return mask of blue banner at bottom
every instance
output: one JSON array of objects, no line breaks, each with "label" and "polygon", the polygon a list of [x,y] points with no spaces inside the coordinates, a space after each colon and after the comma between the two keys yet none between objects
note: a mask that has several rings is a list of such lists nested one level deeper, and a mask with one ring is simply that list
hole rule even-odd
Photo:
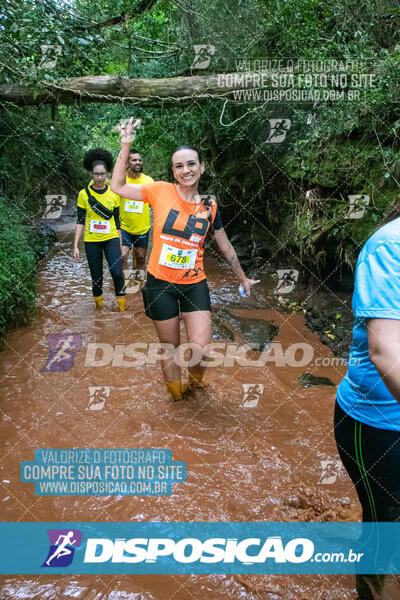
[{"label": "blue banner at bottom", "polygon": [[18,523],[0,523],[2,542],[0,568],[1,574],[277,574],[313,574],[400,573],[400,523],[300,523],[193,522],[68,523]]}]

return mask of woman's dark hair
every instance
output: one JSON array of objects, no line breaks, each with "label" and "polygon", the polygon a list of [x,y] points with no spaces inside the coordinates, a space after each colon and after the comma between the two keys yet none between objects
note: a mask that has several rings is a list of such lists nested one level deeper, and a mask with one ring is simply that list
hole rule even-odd
[{"label": "woman's dark hair", "polygon": [[200,164],[202,162],[202,158],[201,153],[198,149],[190,145],[180,145],[180,146],[176,148],[172,154],[174,154],[179,151],[182,150],[192,150],[196,152],[198,156]]},{"label": "woman's dark hair", "polygon": [[97,149],[92,149],[87,152],[86,153],[83,160],[83,166],[87,171],[92,172],[94,166],[100,164],[104,165],[105,169],[109,172],[113,169],[113,158],[111,153],[105,149],[101,148],[95,148]]}]

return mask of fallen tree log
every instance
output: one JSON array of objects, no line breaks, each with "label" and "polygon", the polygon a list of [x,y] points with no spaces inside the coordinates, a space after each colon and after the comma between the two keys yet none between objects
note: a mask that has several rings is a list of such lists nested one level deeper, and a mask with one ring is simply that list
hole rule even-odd
[{"label": "fallen tree log", "polygon": [[206,98],[211,96],[220,97],[230,97],[233,91],[241,89],[262,89],[263,74],[268,81],[268,73],[240,73],[152,79],[131,79],[113,75],[86,76],[68,79],[56,82],[42,82],[40,87],[36,88],[18,83],[0,85],[0,102],[12,102],[18,105],[69,104],[85,102],[106,102],[110,103],[129,102],[144,104],[156,104]]}]

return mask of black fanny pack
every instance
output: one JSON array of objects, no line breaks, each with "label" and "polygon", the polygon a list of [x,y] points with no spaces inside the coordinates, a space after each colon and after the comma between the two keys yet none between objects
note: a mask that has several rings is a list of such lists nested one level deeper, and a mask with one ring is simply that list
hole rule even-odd
[{"label": "black fanny pack", "polygon": [[89,190],[89,186],[86,186],[85,189],[88,197],[88,201],[91,208],[97,215],[106,220],[110,220],[113,216],[113,212],[108,209],[93,196],[91,194]]}]

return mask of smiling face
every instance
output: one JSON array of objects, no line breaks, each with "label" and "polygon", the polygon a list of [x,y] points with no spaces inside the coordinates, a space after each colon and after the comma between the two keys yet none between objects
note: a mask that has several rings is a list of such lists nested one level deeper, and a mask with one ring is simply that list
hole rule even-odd
[{"label": "smiling face", "polygon": [[129,154],[128,163],[128,174],[130,173],[133,175],[137,175],[142,172],[143,166],[143,162],[140,154],[138,153],[131,153]]},{"label": "smiling face", "polygon": [[204,171],[204,163],[199,161],[198,153],[194,150],[188,149],[182,149],[174,153],[172,157],[172,168],[175,179],[181,187],[188,187],[192,188],[197,186],[199,180],[201,175]]}]

